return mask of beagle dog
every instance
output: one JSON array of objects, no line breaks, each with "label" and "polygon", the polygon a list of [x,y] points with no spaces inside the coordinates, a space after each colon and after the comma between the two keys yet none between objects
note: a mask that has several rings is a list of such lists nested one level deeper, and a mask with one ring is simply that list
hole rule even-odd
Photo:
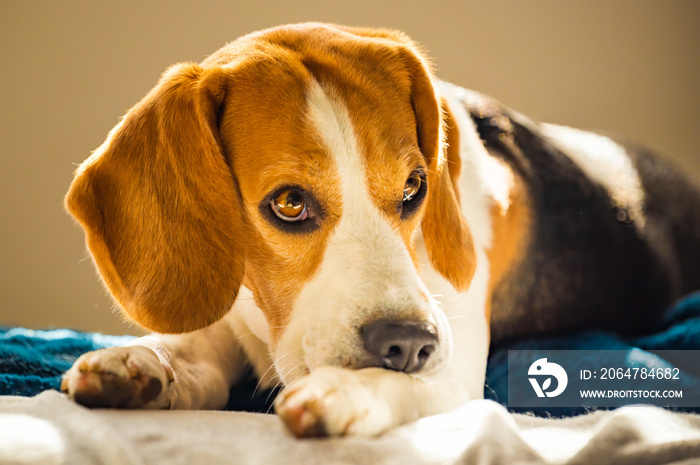
[{"label": "beagle dog", "polygon": [[696,188],[665,161],[604,136],[566,127],[536,123],[483,95],[437,80],[418,45],[401,32],[312,23],[278,27],[247,35],[225,46],[200,64],[184,63],[169,68],[148,95],[133,107],[78,170],[66,198],[67,208],[85,230],[87,245],[106,286],[128,317],[154,333],[127,345],[84,354],[64,376],[61,388],[75,401],[93,407],[176,409],[218,409],[226,404],[230,388],[252,367],[263,387],[283,385],[275,410],[294,436],[376,435],[394,426],[451,409],[483,395],[488,345],[528,335],[561,333],[595,327],[633,334],[652,328],[667,305],[680,294],[700,286],[700,197]]}]

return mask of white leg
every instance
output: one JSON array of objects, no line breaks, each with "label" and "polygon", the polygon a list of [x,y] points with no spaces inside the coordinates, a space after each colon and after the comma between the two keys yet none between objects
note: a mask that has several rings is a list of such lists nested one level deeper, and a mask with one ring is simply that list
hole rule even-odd
[{"label": "white leg", "polygon": [[241,375],[245,367],[245,357],[237,342],[229,322],[224,319],[202,330],[180,335],[167,335],[155,334],[137,339],[127,346],[109,348],[84,354],[63,377],[62,390],[79,403],[92,407],[198,409],[211,409],[222,408],[226,404],[230,387]]},{"label": "white leg", "polygon": [[392,427],[412,421],[425,416],[444,412],[457,407],[470,399],[468,393],[453,376],[448,376],[438,382],[425,382],[406,374],[378,368],[355,370],[329,366],[323,366],[293,383],[277,398],[275,406],[277,413],[293,434],[299,437],[328,436],[374,436]]},{"label": "white leg", "polygon": [[483,393],[489,340],[488,325],[485,314],[488,265],[484,251],[477,251],[480,264],[468,292],[458,294],[447,281],[430,268],[421,237],[416,240],[417,252],[424,262],[422,279],[429,289],[437,295],[450,328],[450,337],[445,341],[451,345],[451,359],[444,375],[440,379],[425,381],[410,375],[378,368],[351,370],[338,367],[322,366],[288,386],[277,399],[275,407],[278,414],[293,434],[299,437],[352,435],[371,436],[379,434],[390,428],[430,415],[442,413],[459,406],[470,400],[483,398]]}]

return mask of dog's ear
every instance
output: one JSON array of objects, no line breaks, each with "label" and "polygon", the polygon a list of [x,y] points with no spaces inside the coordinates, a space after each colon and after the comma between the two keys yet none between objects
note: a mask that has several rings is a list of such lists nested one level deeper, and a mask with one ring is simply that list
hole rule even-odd
[{"label": "dog's ear", "polygon": [[430,164],[427,175],[428,190],[425,213],[422,224],[422,229],[428,255],[432,266],[450,282],[457,290],[464,291],[468,289],[476,268],[476,256],[471,232],[461,212],[454,176],[458,176],[461,165],[459,155],[459,138],[456,125],[446,105],[439,105],[427,63],[415,51],[407,56],[412,70],[411,97],[416,119],[419,148]]},{"label": "dog's ear", "polygon": [[112,294],[130,317],[145,328],[164,333],[186,332],[204,327],[218,320],[230,309],[238,292],[244,272],[245,236],[240,195],[237,184],[223,152],[218,132],[218,112],[226,93],[226,74],[219,68],[205,69],[193,64],[179,64],[169,69],[150,93],[130,111],[110,133],[106,141],[79,167],[66,198],[67,209],[85,229],[87,244],[102,277]]}]

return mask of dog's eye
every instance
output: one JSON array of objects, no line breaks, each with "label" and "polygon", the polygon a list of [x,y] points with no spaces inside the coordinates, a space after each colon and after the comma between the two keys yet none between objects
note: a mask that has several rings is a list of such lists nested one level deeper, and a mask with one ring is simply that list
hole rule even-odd
[{"label": "dog's eye", "polygon": [[292,222],[302,221],[308,217],[308,211],[306,203],[298,190],[290,188],[279,192],[271,201],[271,207],[276,216],[285,221]]},{"label": "dog's eye", "polygon": [[410,175],[406,182],[404,187],[403,198],[403,202],[409,202],[415,198],[420,191],[423,184],[423,177],[422,173],[418,170],[414,170]]}]

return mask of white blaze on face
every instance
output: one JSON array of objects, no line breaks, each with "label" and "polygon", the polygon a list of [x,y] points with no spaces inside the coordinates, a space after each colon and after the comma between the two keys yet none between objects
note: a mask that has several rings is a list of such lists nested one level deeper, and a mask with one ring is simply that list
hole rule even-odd
[{"label": "white blaze on face", "polygon": [[[330,236],[320,268],[314,277],[301,291],[295,303],[289,326],[285,329],[274,354],[275,358],[286,357],[275,365],[286,384],[302,373],[305,367],[312,369],[320,365],[348,364],[362,356],[364,351],[358,328],[374,319],[387,318],[426,319],[436,324],[440,334],[444,332],[429,301],[427,289],[420,279],[400,235],[383,216],[370,197],[366,179],[368,175],[363,161],[364,155],[358,143],[348,111],[340,101],[328,95],[315,80],[307,91],[308,112],[307,116],[310,125],[334,162],[342,192],[342,206],[330,206],[339,209],[341,218],[336,228]],[[435,354],[436,361],[445,354]]]}]

